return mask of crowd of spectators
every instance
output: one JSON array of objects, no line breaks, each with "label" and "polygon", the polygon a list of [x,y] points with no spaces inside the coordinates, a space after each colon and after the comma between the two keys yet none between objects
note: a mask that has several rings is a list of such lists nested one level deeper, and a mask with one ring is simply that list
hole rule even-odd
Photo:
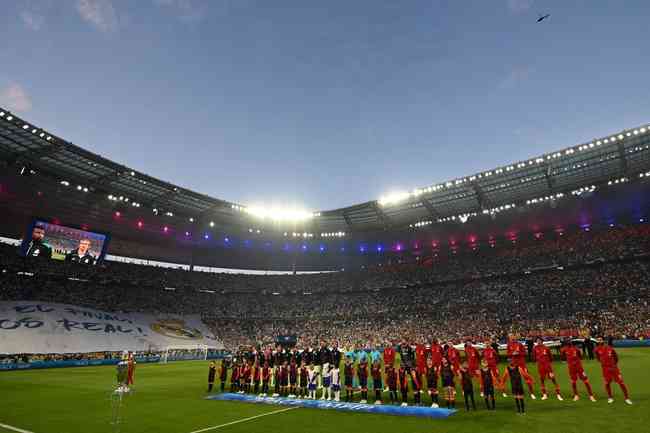
[{"label": "crowd of spectators", "polygon": [[343,347],[383,344],[388,341],[419,341],[435,337],[442,340],[480,339],[488,336],[499,337],[511,333],[522,335],[573,335],[595,333],[630,338],[650,337],[650,293],[647,288],[650,275],[650,225],[636,225],[631,227],[534,236],[528,241],[436,246],[421,254],[386,255],[385,263],[365,269],[323,274],[297,275],[255,275],[215,274],[113,262],[94,267],[17,257],[15,247],[1,246],[0,251],[0,300],[34,300],[75,304],[115,312],[132,312],[201,314],[227,347],[233,349],[241,345],[270,343],[279,335],[296,335],[300,347],[317,346],[321,340],[337,341]]},{"label": "crowd of spectators", "polygon": [[[603,334],[627,338],[650,337],[650,291],[646,288],[650,275],[650,261],[632,261],[564,271],[553,270],[513,277],[479,280],[468,283],[450,283],[411,289],[391,289],[368,293],[335,294],[316,300],[305,297],[280,296],[266,300],[263,308],[249,310],[238,317],[210,316],[213,329],[231,347],[254,342],[271,342],[276,335],[298,335],[300,347],[317,346],[319,339],[338,341],[341,346],[380,345],[387,341],[429,341],[434,337],[444,341],[481,340],[487,337],[502,337],[509,333],[521,336],[539,335],[556,336],[564,335]],[[253,300],[239,298],[243,305],[253,306]]]},{"label": "crowd of spectators", "polygon": [[[40,362],[75,361],[119,360],[122,360],[125,355],[123,351],[101,351],[97,352],[67,353],[31,354],[26,353],[18,354],[4,354],[0,353],[0,365],[5,364],[27,364]],[[225,356],[225,351],[216,349],[174,349],[165,351],[141,351],[131,352],[136,359],[167,360],[186,360],[209,359],[216,359]]]}]

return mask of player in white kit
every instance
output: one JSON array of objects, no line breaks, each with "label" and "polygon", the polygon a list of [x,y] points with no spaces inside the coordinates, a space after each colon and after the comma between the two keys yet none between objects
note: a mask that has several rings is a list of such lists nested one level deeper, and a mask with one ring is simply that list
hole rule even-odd
[{"label": "player in white kit", "polygon": [[334,400],[339,403],[340,399],[340,371],[338,365],[335,364],[333,369],[331,370],[330,377],[330,381],[331,387],[330,398],[332,393],[334,394]]},{"label": "player in white kit", "polygon": [[314,400],[316,399],[317,380],[319,375],[317,371],[315,371],[313,365],[310,364],[308,370],[308,390],[309,394],[308,398]]},{"label": "player in white kit", "polygon": [[322,393],[321,400],[332,400],[331,379],[331,374],[330,365],[327,363],[325,363],[322,368],[322,375],[321,373],[322,381],[322,389],[323,389]]}]

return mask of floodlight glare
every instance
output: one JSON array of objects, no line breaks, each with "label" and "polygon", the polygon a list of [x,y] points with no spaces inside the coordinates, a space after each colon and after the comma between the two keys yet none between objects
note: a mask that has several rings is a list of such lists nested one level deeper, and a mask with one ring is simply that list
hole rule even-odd
[{"label": "floodlight glare", "polygon": [[407,192],[397,192],[388,194],[382,197],[378,201],[380,205],[384,206],[394,204],[407,199],[412,195]]},{"label": "floodlight glare", "polygon": [[311,212],[297,209],[283,208],[267,208],[259,206],[250,206],[243,209],[243,211],[256,217],[267,219],[282,221],[300,221],[310,219],[315,215]]}]

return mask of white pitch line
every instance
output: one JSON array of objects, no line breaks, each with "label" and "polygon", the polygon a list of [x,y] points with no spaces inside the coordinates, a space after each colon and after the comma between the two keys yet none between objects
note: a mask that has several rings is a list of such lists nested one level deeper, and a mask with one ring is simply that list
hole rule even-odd
[{"label": "white pitch line", "polygon": [[[277,410],[273,411],[242,419],[215,426],[205,428],[191,432],[189,433],[201,433],[207,431],[213,430],[232,425],[271,415],[284,412],[295,409],[299,409],[299,406],[294,406],[290,407]],[[26,433],[33,433],[31,432],[20,431]]]},{"label": "white pitch line", "polygon": [[2,428],[20,433],[33,433],[33,432],[15,427],[10,425],[0,423],[0,428]]}]

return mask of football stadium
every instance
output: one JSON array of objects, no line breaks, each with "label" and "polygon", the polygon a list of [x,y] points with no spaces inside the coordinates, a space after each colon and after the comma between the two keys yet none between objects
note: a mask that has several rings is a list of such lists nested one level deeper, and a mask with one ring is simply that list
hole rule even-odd
[{"label": "football stadium", "polygon": [[[327,11],[286,4],[282,8],[194,1],[154,1],[147,8],[104,0],[82,0],[66,6],[34,2],[8,9],[9,28],[26,48],[54,60],[63,49],[32,38],[64,25],[76,42],[54,33],[88,56],[88,63],[58,78],[57,67],[33,77],[32,96],[15,80],[0,96],[0,432],[39,433],[122,432],[462,432],[650,432],[650,126],[647,99],[630,97],[603,114],[602,107],[575,106],[557,94],[580,98],[576,84],[539,64],[508,75],[494,90],[507,96],[485,95],[478,104],[496,118],[528,111],[543,126],[500,139],[500,127],[471,117],[465,104],[457,113],[463,125],[456,139],[451,117],[434,125],[441,135],[422,153],[395,138],[417,141],[413,120],[424,107],[421,100],[390,112],[391,122],[380,122],[380,108],[350,120],[363,126],[375,114],[387,138],[372,138],[370,148],[355,149],[342,128],[326,138],[338,137],[350,153],[321,161],[317,122],[349,121],[347,108],[318,107],[332,118],[306,119],[333,91],[341,104],[352,103],[366,86],[399,105],[401,97],[390,92],[391,84],[354,80],[349,64],[343,81],[350,95],[338,94],[336,84],[306,86],[302,42],[321,57],[320,68],[350,52],[386,51],[410,73],[429,66],[406,55],[418,55],[427,32],[435,31],[443,46],[491,44],[491,55],[515,55],[522,46],[563,38],[566,57],[584,49],[585,75],[601,55],[590,49],[599,40],[579,37],[566,17],[585,26],[583,16],[605,23],[611,11],[605,4],[588,11],[563,4],[551,9],[532,1],[507,1],[496,11],[481,10],[498,21],[469,18],[475,29],[456,39],[459,16],[475,6],[406,4],[398,10],[370,3]],[[259,144],[237,145],[227,151],[212,150],[219,139],[191,129],[194,116],[216,116],[220,102],[199,102],[216,90],[204,88],[190,63],[177,64],[156,47],[167,39],[230,53],[233,78],[253,75],[293,99],[292,86],[301,89],[302,115],[279,99],[272,102],[277,112],[255,113],[260,96],[243,93],[227,109],[240,112],[248,125],[237,133]],[[302,177],[304,164],[312,164],[320,174],[292,180],[298,191],[359,197],[353,204],[328,206],[330,199],[265,201],[262,193],[286,183],[282,175],[263,178],[261,164],[292,168]],[[419,163],[421,184],[397,186],[376,197],[356,184],[377,160],[368,151],[388,154],[376,169],[382,188]],[[281,162],[267,155],[284,153],[282,146],[284,115],[315,134],[301,155]],[[644,76],[614,68],[581,85],[591,94],[612,87],[623,94]],[[97,66],[121,75],[137,106],[99,100],[124,90],[96,74],[93,84],[82,78]],[[272,23],[267,43],[256,26],[226,49],[208,36],[237,34],[239,23]],[[145,138],[133,114],[158,111],[176,114]],[[161,70],[138,69],[114,51],[118,45],[141,53],[143,62],[164,62]],[[626,24],[601,50],[628,48],[636,27]],[[529,79],[553,83],[555,91],[536,90],[542,109],[526,101]],[[239,48],[259,54],[269,67],[240,69]],[[145,86],[166,87],[178,110],[157,105]],[[456,56],[443,49],[435,65],[461,80],[463,67],[445,64]],[[398,74],[398,70],[368,53],[374,73]],[[619,19],[637,24],[648,5],[635,5]],[[289,76],[280,74],[275,58],[295,54]],[[254,168],[235,175],[223,171],[238,158]],[[229,86],[256,86],[234,81],[214,84],[226,101]],[[189,49],[178,56],[205,66],[201,53]],[[8,76],[36,66],[27,59],[8,68]],[[53,96],[72,81],[84,91],[66,89],[69,100]],[[380,39],[383,45],[350,42],[353,36]],[[482,77],[464,82],[473,99]],[[560,111],[566,122],[548,127],[554,111]],[[441,23],[430,31],[421,21],[435,16]],[[553,59],[545,47],[537,54],[556,64],[569,57]],[[305,41],[297,41],[286,26],[305,32]],[[467,129],[484,143],[472,148]],[[151,38],[151,48],[140,47],[137,37]],[[645,59],[636,59],[636,72],[650,66]],[[411,160],[397,157],[408,148],[416,152]],[[163,152],[174,156],[164,165],[157,165]],[[147,13],[156,31],[138,20]],[[193,93],[195,104],[187,104],[183,92]],[[490,61],[477,70],[489,76]],[[240,201],[227,198],[247,190]]]}]

